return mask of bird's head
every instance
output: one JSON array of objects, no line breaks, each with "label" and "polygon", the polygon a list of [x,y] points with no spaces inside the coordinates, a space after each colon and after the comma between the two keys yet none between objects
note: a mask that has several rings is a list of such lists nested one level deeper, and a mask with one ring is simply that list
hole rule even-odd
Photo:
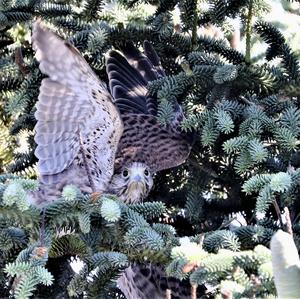
[{"label": "bird's head", "polygon": [[112,179],[111,185],[112,191],[120,197],[120,199],[127,203],[133,203],[138,202],[144,199],[147,195],[151,189],[153,185],[153,179],[149,167],[143,163],[134,162],[128,166],[122,168],[121,172],[114,175]]}]

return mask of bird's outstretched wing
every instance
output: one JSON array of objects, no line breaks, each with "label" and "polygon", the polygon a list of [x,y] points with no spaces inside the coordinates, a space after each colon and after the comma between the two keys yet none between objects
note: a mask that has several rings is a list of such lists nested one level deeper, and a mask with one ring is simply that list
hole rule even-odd
[{"label": "bird's outstretched wing", "polygon": [[111,93],[122,115],[130,113],[141,114],[150,114],[156,116],[157,112],[157,102],[156,98],[149,95],[147,91],[147,84],[151,81],[155,80],[165,75],[160,63],[159,59],[151,44],[147,40],[144,43],[144,51],[148,56],[144,55],[130,43],[128,43],[121,49],[124,56],[116,51],[110,51],[107,61],[107,72],[109,77]]},{"label": "bird's outstretched wing", "polygon": [[180,121],[184,117],[181,109],[177,103],[174,104],[174,120],[170,125],[166,126],[159,123],[157,116],[158,105],[156,97],[148,95],[147,86],[150,81],[158,79],[165,75],[157,55],[150,43],[146,41],[144,44],[144,55],[130,43],[121,49],[123,54],[117,51],[110,51],[107,61],[107,71],[110,82],[110,88],[116,104],[120,111],[124,126],[124,131],[118,148],[115,167],[117,171],[122,168],[122,166],[134,161],[138,161],[146,163],[150,168],[154,172],[174,167],[181,164],[185,161],[189,154],[191,147],[192,140],[191,136],[181,131],[180,126]]},{"label": "bird's outstretched wing", "polygon": [[40,70],[49,77],[42,80],[35,116],[37,120],[35,140],[37,144],[35,154],[39,160],[38,169],[41,177],[48,180],[57,177],[60,173],[65,172],[79,155],[80,147],[82,143],[90,168],[96,170],[92,175],[100,177],[101,183],[108,183],[113,173],[115,154],[123,129],[123,125],[118,111],[104,82],[100,81],[89,66],[76,49],[49,30],[38,21],[34,25],[32,39],[33,45],[36,50],[36,57],[40,64]]}]

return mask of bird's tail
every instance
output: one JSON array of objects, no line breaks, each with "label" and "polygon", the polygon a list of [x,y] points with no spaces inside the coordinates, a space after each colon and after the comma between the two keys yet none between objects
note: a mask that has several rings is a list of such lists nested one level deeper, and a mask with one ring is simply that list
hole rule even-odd
[{"label": "bird's tail", "polygon": [[[190,299],[192,294],[192,287],[188,280],[183,280],[181,281],[175,278],[168,277],[162,267],[155,265],[146,265],[136,264],[127,268],[123,274],[118,280],[118,286],[127,299],[163,299],[167,298],[178,299]],[[197,299],[204,295],[206,288],[203,286],[197,286]]]}]

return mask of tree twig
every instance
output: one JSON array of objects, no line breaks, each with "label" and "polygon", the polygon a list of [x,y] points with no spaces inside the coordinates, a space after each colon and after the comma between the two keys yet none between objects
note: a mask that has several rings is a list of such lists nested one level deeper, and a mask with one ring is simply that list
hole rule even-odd
[{"label": "tree twig", "polygon": [[192,50],[196,50],[197,46],[198,48],[197,37],[198,20],[198,10],[197,6],[198,8],[197,2],[199,1],[196,1],[196,7],[194,13],[194,18],[192,32],[191,45],[192,43]]},{"label": "tree twig", "polygon": [[43,208],[42,213],[41,225],[40,236],[41,247],[44,247],[45,243],[45,208]]},{"label": "tree twig", "polygon": [[24,59],[22,53],[21,47],[17,47],[19,48],[16,48],[15,55],[15,62],[18,66],[21,72],[24,76],[28,75],[29,71],[28,67],[27,66],[24,61]]},{"label": "tree twig", "polygon": [[283,229],[284,224],[283,226],[283,222],[281,216],[281,212],[277,202],[275,198],[273,201],[273,204],[278,218],[281,226]]},{"label": "tree twig", "polygon": [[229,226],[227,225],[231,225],[229,224],[235,220],[237,220],[237,217],[234,217],[230,219],[226,222],[220,225],[221,226],[217,229],[219,230],[223,228]]},{"label": "tree twig", "polygon": [[253,0],[250,0],[249,6],[248,9],[248,13],[246,23],[246,51],[245,58],[246,62],[250,64],[251,58],[251,38],[252,28],[253,6]]},{"label": "tree twig", "polygon": [[290,213],[287,207],[286,208],[285,206],[284,211],[286,222],[286,231],[293,236],[292,224],[290,216]]}]

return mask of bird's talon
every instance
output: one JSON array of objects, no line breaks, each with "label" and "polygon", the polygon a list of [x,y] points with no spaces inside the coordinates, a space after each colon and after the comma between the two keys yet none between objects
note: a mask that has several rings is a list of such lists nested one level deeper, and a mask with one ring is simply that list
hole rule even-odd
[{"label": "bird's talon", "polygon": [[101,197],[102,193],[103,192],[93,192],[90,197],[92,202],[94,203]]}]

